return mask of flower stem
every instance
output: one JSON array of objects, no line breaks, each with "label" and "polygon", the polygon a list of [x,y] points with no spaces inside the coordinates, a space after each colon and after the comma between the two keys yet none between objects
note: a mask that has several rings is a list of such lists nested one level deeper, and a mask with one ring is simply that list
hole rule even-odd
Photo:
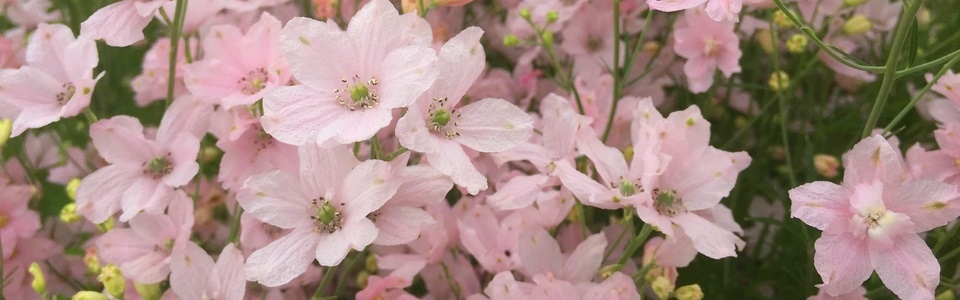
[{"label": "flower stem", "polygon": [[861,139],[866,138],[876,125],[880,114],[889,96],[896,78],[897,69],[897,65],[901,51],[905,43],[909,30],[908,30],[915,18],[918,10],[922,6],[923,0],[914,0],[902,14],[897,24],[894,40],[884,69],[883,79],[877,99],[874,104],[861,135]]},{"label": "flower stem", "polygon": [[231,221],[229,234],[228,237],[228,243],[234,243],[239,249],[239,232],[241,216],[244,211],[241,206],[237,205],[235,212]]},{"label": "flower stem", "polygon": [[176,70],[179,47],[179,42],[182,32],[186,9],[189,0],[177,0],[174,18],[170,38],[171,47],[170,51],[167,90],[166,106],[171,106],[174,96],[174,90],[177,70]]},{"label": "flower stem", "polygon": [[909,111],[914,108],[918,101],[931,89],[933,85],[937,83],[940,78],[954,65],[960,61],[960,55],[957,55],[944,65],[941,69],[911,100],[905,108],[901,110],[898,114],[884,129],[884,133],[890,132]]},{"label": "flower stem", "polygon": [[601,140],[605,142],[607,139],[611,130],[619,101],[621,97],[622,90],[621,83],[624,75],[621,74],[620,61],[620,0],[613,0],[613,22],[614,54],[612,63],[613,67],[613,91],[610,111]]},{"label": "flower stem", "polygon": [[619,259],[617,264],[624,265],[643,244],[647,238],[653,230],[653,227],[649,224],[645,223],[640,232],[630,241],[620,259]]},{"label": "flower stem", "polygon": [[790,10],[785,5],[782,0],[772,0],[777,6],[791,21],[802,32],[809,38],[823,51],[838,61],[854,69],[876,73],[884,70],[883,66],[864,66],[850,60],[835,52],[834,48],[828,45],[816,36],[816,33],[810,27],[805,24]]},{"label": "flower stem", "polygon": [[330,282],[334,276],[332,275],[336,273],[336,266],[331,266],[324,269],[324,274],[321,281],[314,294],[311,298],[313,300],[319,300],[324,298],[323,294]]},{"label": "flower stem", "polygon": [[443,270],[445,278],[448,284],[448,285],[456,300],[460,300],[462,299],[459,285],[453,282],[453,278],[450,274],[449,269],[445,262],[441,262],[441,266]]},{"label": "flower stem", "polygon": [[83,112],[83,113],[85,117],[88,121],[90,125],[91,125],[97,122],[98,120],[97,116],[94,113],[88,106]]}]

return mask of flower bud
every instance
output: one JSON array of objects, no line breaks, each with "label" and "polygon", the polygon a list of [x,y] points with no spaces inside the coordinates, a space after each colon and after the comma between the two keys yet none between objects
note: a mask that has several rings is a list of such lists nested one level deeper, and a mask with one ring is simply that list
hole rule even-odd
[{"label": "flower bud", "polygon": [[774,24],[778,27],[783,28],[791,28],[794,26],[791,20],[790,19],[783,11],[778,10],[774,12],[773,19]]},{"label": "flower bud", "polygon": [[81,181],[79,178],[72,178],[65,187],[67,194],[72,201],[75,201],[76,197],[76,192],[79,185]]},{"label": "flower bud", "polygon": [[674,290],[674,285],[668,278],[661,276],[654,278],[651,284],[651,287],[654,293],[659,299],[664,300],[668,299],[671,294]]},{"label": "flower bud", "polygon": [[135,283],[135,288],[138,293],[143,299],[148,300],[156,300],[160,299],[161,295],[160,283],[148,284]]},{"label": "flower bud", "polygon": [[626,161],[632,161],[634,154],[634,149],[632,145],[631,145],[622,149],[621,151]]},{"label": "flower bud", "polygon": [[546,20],[548,24],[553,23],[557,21],[559,17],[558,12],[554,10],[550,10],[546,15]]},{"label": "flower bud", "polygon": [[844,0],[844,6],[851,7],[858,6],[866,2],[868,0]]},{"label": "flower bud", "polygon": [[96,247],[87,247],[85,253],[83,260],[87,267],[87,272],[92,275],[94,274],[98,274],[101,272],[101,268],[99,260],[97,253]]},{"label": "flower bud", "polygon": [[0,119],[0,147],[1,149],[6,142],[7,142],[10,137],[12,128],[12,121],[9,119]]},{"label": "flower bud", "polygon": [[612,276],[613,274],[618,272],[623,268],[623,264],[611,264],[613,265],[608,265],[601,268],[598,273],[599,273],[602,278],[608,278]]},{"label": "flower bud", "polygon": [[35,262],[29,266],[28,271],[33,277],[33,280],[31,284],[32,287],[38,294],[43,295],[46,293],[46,284],[44,276],[38,264]]},{"label": "flower bud", "polygon": [[503,43],[506,46],[511,47],[515,46],[519,44],[519,38],[515,35],[511,34],[507,34],[509,35],[504,36]]},{"label": "flower bud", "polygon": [[786,42],[786,46],[789,52],[794,53],[801,53],[805,52],[807,46],[809,41],[805,35],[797,33],[790,37]]},{"label": "flower bud", "polygon": [[125,287],[125,281],[121,272],[118,267],[112,264],[109,264],[102,268],[97,280],[103,283],[105,290],[112,296],[116,298],[120,298],[124,295]]},{"label": "flower bud", "polygon": [[520,16],[526,20],[530,20],[531,18],[531,13],[529,9],[527,8],[521,8],[519,12]]},{"label": "flower bud", "polygon": [[755,39],[761,47],[762,50],[766,53],[773,53],[775,49],[775,43],[770,33],[769,29],[760,29],[756,31],[754,37]]},{"label": "flower bud", "polygon": [[780,161],[784,160],[785,156],[785,151],[783,147],[778,145],[774,146],[772,146],[769,150],[771,157],[775,160]]},{"label": "flower bud", "polygon": [[857,14],[852,17],[845,23],[842,28],[844,33],[848,35],[860,35],[865,33],[871,30],[872,24],[869,19],[865,16],[861,14]]},{"label": "flower bud", "polygon": [[115,227],[115,219],[111,216],[106,220],[102,223],[96,225],[98,229],[101,233],[105,233],[109,231]]},{"label": "flower bud", "polygon": [[71,300],[108,300],[110,299],[106,296],[98,292],[90,291],[80,291],[72,296]]},{"label": "flower bud", "polygon": [[365,271],[360,271],[357,275],[356,282],[359,287],[365,288],[367,284],[369,279],[370,273],[369,273]]},{"label": "flower bud", "polygon": [[927,28],[929,25],[931,21],[931,14],[930,10],[922,6],[918,12],[916,19],[918,23],[918,25],[922,28]]},{"label": "flower bud", "polygon": [[935,297],[935,300],[955,300],[955,295],[952,290],[947,290],[943,292]]},{"label": "flower bud", "polygon": [[839,161],[835,156],[824,154],[818,154],[814,156],[814,165],[818,173],[822,176],[826,178],[835,178],[838,174]]},{"label": "flower bud", "polygon": [[780,92],[788,88],[790,84],[789,81],[790,79],[788,74],[782,71],[779,71],[772,73],[768,80],[768,86],[775,92]]},{"label": "flower bud", "polygon": [[675,297],[679,300],[700,300],[704,298],[704,294],[698,284],[691,284],[693,285],[688,285],[678,288],[675,293]]},{"label": "flower bud", "polygon": [[64,205],[60,213],[60,220],[65,223],[73,223],[79,221],[79,217],[76,212],[76,203],[69,203]]},{"label": "flower bud", "polygon": [[654,41],[646,41],[642,46],[642,51],[652,55],[656,54],[656,52],[660,50],[660,45],[658,42]]},{"label": "flower bud", "polygon": [[378,269],[378,264],[377,259],[375,255],[368,255],[365,260],[365,267],[367,271],[372,272],[376,272]]},{"label": "flower bud", "polygon": [[541,38],[544,45],[545,46],[553,45],[554,43],[554,36],[552,32],[548,31],[544,31],[541,35]]}]

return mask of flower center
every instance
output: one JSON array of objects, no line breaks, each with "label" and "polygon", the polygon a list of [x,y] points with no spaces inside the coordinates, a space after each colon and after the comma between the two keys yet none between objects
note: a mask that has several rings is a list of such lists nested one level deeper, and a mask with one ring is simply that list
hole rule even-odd
[{"label": "flower center", "polygon": [[601,44],[602,40],[599,38],[595,37],[591,37],[587,39],[586,47],[588,51],[592,53],[597,51],[601,48]]},{"label": "flower center", "polygon": [[173,165],[169,160],[170,152],[165,155],[161,155],[143,164],[144,165],[143,174],[152,176],[154,179],[158,179],[172,172]]},{"label": "flower center", "polygon": [[9,222],[10,221],[8,217],[0,215],[0,228],[5,228],[6,226]]},{"label": "flower center", "polygon": [[68,82],[62,85],[63,91],[57,94],[56,97],[57,103],[62,106],[66,104],[76,93],[76,88],[73,84]]},{"label": "flower center", "polygon": [[633,183],[623,177],[619,186],[619,191],[624,197],[628,197],[632,196],[636,194],[638,188],[642,190],[640,183]]},{"label": "flower center", "polygon": [[869,215],[864,218],[864,223],[870,228],[874,228],[880,226],[879,222],[881,218],[882,218],[884,214],[882,213],[875,213]]},{"label": "flower center", "polygon": [[428,111],[429,118],[427,122],[428,128],[432,131],[439,133],[450,139],[460,135],[456,128],[459,123],[453,119],[459,118],[460,114],[457,110],[453,109],[449,111],[444,107],[444,103],[448,100],[445,96],[444,98],[434,98],[432,103]]},{"label": "flower center", "polygon": [[[317,232],[330,234],[341,229],[343,224],[343,217],[341,212],[331,204],[328,200],[323,197],[319,197],[318,199],[313,199],[310,206],[315,209],[315,216],[310,217],[314,220]],[[340,205],[343,206],[342,202]]]},{"label": "flower center", "polygon": [[365,82],[361,82],[358,75],[351,80],[344,79],[341,81],[345,84],[345,88],[335,90],[336,98],[339,104],[348,108],[352,111],[358,108],[369,109],[375,107],[379,102],[379,96],[374,87],[378,84],[378,80],[374,76]]},{"label": "flower center", "polygon": [[247,76],[240,78],[237,83],[242,87],[241,90],[244,94],[248,95],[252,95],[257,93],[264,89],[268,80],[268,75],[267,71],[263,68],[257,68],[257,69],[250,71]]},{"label": "flower center", "polygon": [[676,190],[668,190],[662,191],[658,188],[653,190],[654,207],[660,214],[672,217],[676,215],[687,211],[683,204],[682,199],[676,195]]},{"label": "flower center", "polygon": [[704,43],[704,54],[709,57],[714,57],[719,53],[718,49],[719,47],[716,40],[712,38],[707,38],[705,42]]}]

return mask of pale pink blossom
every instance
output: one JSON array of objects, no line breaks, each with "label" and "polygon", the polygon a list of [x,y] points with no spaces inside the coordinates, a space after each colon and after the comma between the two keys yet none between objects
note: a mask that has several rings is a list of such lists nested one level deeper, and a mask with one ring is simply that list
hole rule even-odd
[{"label": "pale pink blossom", "polygon": [[253,175],[280,169],[295,172],[298,163],[296,146],[281,143],[263,131],[258,118],[245,109],[235,109],[233,110],[220,112],[221,118],[226,118],[226,125],[230,128],[224,132],[217,132],[218,140],[216,146],[225,152],[221,158],[218,178],[226,189],[234,190],[240,188],[245,180]]},{"label": "pale pink blossom", "polygon": [[34,190],[31,186],[10,184],[3,179],[0,179],[0,237],[3,247],[3,256],[6,257],[12,254],[19,240],[31,237],[40,229],[40,217],[37,212],[33,211],[28,208],[28,203],[34,194]]},{"label": "pale pink blossom", "polygon": [[346,144],[370,138],[393,120],[391,109],[410,105],[432,84],[437,75],[434,51],[429,47],[432,36],[427,25],[423,19],[411,14],[401,16],[387,0],[374,0],[363,7],[351,20],[346,31],[340,30],[334,22],[322,22],[305,18],[296,18],[288,22],[280,34],[280,49],[290,65],[292,73],[300,85],[277,88],[264,99],[263,128],[270,134],[282,142],[295,145],[316,144]]},{"label": "pale pink blossom", "polygon": [[800,219],[809,225],[823,231],[823,235],[816,241],[814,263],[824,282],[820,288],[833,297],[848,293],[861,285],[875,270],[885,285],[899,297],[905,299],[933,299],[935,289],[939,284],[940,265],[930,249],[918,234],[946,224],[960,216],[959,195],[955,186],[934,181],[905,179],[903,162],[898,151],[879,135],[873,135],[861,141],[843,156],[845,171],[842,185],[826,182],[815,182],[802,185],[790,191],[792,216]]},{"label": "pale pink blossom", "polygon": [[15,71],[5,72],[0,75],[0,98],[20,111],[13,124],[12,136],[19,135],[29,128],[39,128],[64,118],[78,115],[81,111],[89,106],[94,87],[103,74],[94,76],[93,70],[99,63],[96,45],[93,41],[83,37],[75,38],[69,27],[59,24],[40,24],[37,30],[33,33],[27,46],[26,65]]},{"label": "pale pink blossom", "polygon": [[[167,94],[167,86],[169,78],[170,42],[170,38],[162,38],[157,40],[145,54],[141,65],[142,73],[132,79],[130,84],[134,91],[136,104],[140,106],[145,106],[157,100],[166,98]],[[187,89],[183,81],[184,71],[184,67],[188,65],[186,61],[186,50],[185,43],[178,44],[177,69],[175,76],[174,96],[178,97],[187,93]],[[194,41],[192,49],[188,49],[193,53],[198,53],[196,46],[198,44]]]},{"label": "pale pink blossom", "polygon": [[525,232],[519,237],[519,252],[520,260],[527,274],[531,276],[541,274],[567,281],[574,284],[592,281],[601,266],[605,249],[608,242],[602,233],[595,234],[587,238],[579,244],[573,252],[565,255],[561,253],[560,244],[543,228]]},{"label": "pale pink blossom", "polygon": [[[90,39],[101,40],[114,47],[125,47],[144,39],[143,30],[150,22],[161,7],[168,3],[174,3],[170,0],[122,0],[99,9],[81,24],[81,35]],[[172,18],[174,10],[167,10],[168,15]]]},{"label": "pale pink blossom", "polygon": [[449,178],[430,167],[423,165],[405,166],[406,159],[396,159],[392,164],[399,177],[400,184],[396,193],[389,201],[370,215],[379,230],[379,234],[373,243],[379,245],[399,245],[409,243],[419,238],[426,229],[436,224],[436,220],[423,207],[438,204],[445,200],[445,196],[454,184]]},{"label": "pale pink blossom", "polygon": [[322,150],[313,144],[299,148],[300,172],[298,176],[280,170],[251,176],[244,184],[237,197],[240,204],[247,212],[265,223],[293,231],[250,255],[245,266],[246,279],[272,287],[282,285],[303,273],[315,258],[323,266],[339,265],[351,249],[360,251],[377,239],[379,228],[367,215],[378,209],[397,192],[400,182],[388,163],[377,160],[368,160],[362,163],[358,162],[349,149],[344,145]]},{"label": "pale pink blossom", "polygon": [[244,258],[242,254],[232,243],[224,247],[216,262],[206,252],[193,242],[187,242],[184,248],[180,251],[174,252],[170,260],[170,287],[182,299],[209,299],[216,300],[243,299],[246,289],[246,282],[243,276],[243,266]]},{"label": "pale pink blossom", "polygon": [[692,92],[699,93],[706,91],[713,83],[715,70],[720,70],[725,77],[729,77],[741,71],[739,60],[742,55],[739,45],[739,39],[734,30],[734,24],[726,21],[717,22],[709,18],[703,10],[695,9],[685,12],[683,17],[684,25],[678,25],[673,35],[675,43],[674,50],[678,55],[686,59],[683,69],[688,81],[689,88]]},{"label": "pale pink blossom", "polygon": [[181,190],[169,194],[170,208],[167,214],[139,214],[128,222],[131,227],[113,229],[96,240],[99,255],[104,261],[117,265],[124,275],[139,283],[157,283],[164,280],[170,272],[171,253],[180,253],[188,244],[194,222],[194,212],[191,200]]},{"label": "pale pink blossom", "polygon": [[437,66],[440,71],[438,79],[431,88],[424,92],[418,103],[409,109],[398,122],[396,133],[401,144],[411,150],[424,153],[431,165],[442,173],[450,176],[455,183],[466,188],[469,193],[474,195],[487,188],[487,180],[476,168],[462,146],[481,152],[498,152],[508,150],[527,140],[533,133],[533,119],[519,108],[505,100],[487,98],[456,108],[466,92],[485,67],[485,55],[479,40],[483,32],[478,28],[472,27],[465,30],[446,43],[440,51]]},{"label": "pale pink blossom", "polygon": [[[672,12],[683,10],[687,10],[687,12],[700,10],[699,5],[706,3],[701,9],[713,20],[719,22],[735,22],[739,20],[739,14],[742,9],[743,4],[743,0],[647,0],[647,3],[651,9],[659,11]],[[708,29],[705,27],[698,27],[702,29]]]}]

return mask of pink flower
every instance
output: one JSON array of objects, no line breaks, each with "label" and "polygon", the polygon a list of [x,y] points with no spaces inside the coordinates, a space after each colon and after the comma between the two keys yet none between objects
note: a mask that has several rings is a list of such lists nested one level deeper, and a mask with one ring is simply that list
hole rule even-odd
[{"label": "pink flower", "polygon": [[[133,78],[130,84],[134,91],[136,104],[140,106],[145,106],[157,100],[164,99],[167,95],[167,83],[169,78],[170,38],[161,38],[154,43],[144,56],[141,68],[143,70],[141,74]],[[177,71],[175,75],[174,97],[178,97],[188,92],[183,80],[184,73],[183,68],[189,64],[186,63],[185,42],[180,42],[177,60]],[[194,47],[190,48],[191,53],[198,53],[196,46],[197,43],[193,43]]]},{"label": "pink flower", "polygon": [[403,290],[403,289],[413,283],[406,279],[392,276],[382,277],[373,275],[369,277],[366,287],[355,295],[357,300],[377,300],[381,299],[404,300],[412,300],[417,298]]},{"label": "pink flower", "polygon": [[25,185],[14,185],[7,183],[5,179],[0,179],[0,237],[3,247],[3,256],[6,257],[12,254],[17,245],[18,240],[31,237],[40,229],[40,217],[35,211],[29,210],[28,204],[34,193],[33,188]]},{"label": "pink flower", "polygon": [[461,145],[482,152],[498,152],[510,149],[527,140],[533,133],[533,119],[519,108],[505,100],[488,98],[454,109],[485,66],[485,55],[479,40],[483,32],[478,28],[472,27],[465,30],[446,43],[440,51],[437,66],[440,71],[438,79],[430,89],[423,93],[421,100],[398,121],[396,132],[401,144],[411,150],[424,153],[431,165],[442,173],[450,176],[456,184],[466,187],[467,191],[474,195],[487,188],[487,180],[475,167]]},{"label": "pink flower", "polygon": [[246,282],[243,277],[243,264],[244,258],[240,251],[232,243],[224,247],[216,263],[206,252],[193,242],[187,242],[183,249],[174,253],[171,257],[170,287],[182,299],[243,299],[246,289]]},{"label": "pink flower", "polygon": [[739,60],[742,54],[739,48],[739,39],[734,30],[734,24],[729,22],[718,22],[707,17],[703,10],[695,9],[684,13],[684,26],[678,26],[674,34],[675,45],[674,49],[677,54],[687,60],[683,67],[684,73],[687,77],[690,91],[697,93],[705,92],[713,84],[714,71],[719,69],[726,78],[741,71]]},{"label": "pink flower", "polygon": [[807,300],[869,300],[865,296],[866,292],[867,293],[866,289],[860,286],[851,291],[838,296],[832,296],[826,292],[821,288],[816,295],[808,297]]},{"label": "pink flower", "polygon": [[232,190],[240,188],[245,180],[253,175],[280,169],[295,172],[297,168],[297,147],[281,143],[264,132],[257,118],[246,109],[236,109],[223,112],[221,117],[229,118],[228,125],[232,130],[218,134],[217,146],[224,151],[220,164],[218,179],[223,182],[223,187]]},{"label": "pink flower", "polygon": [[546,230],[539,228],[521,234],[519,241],[519,254],[522,265],[530,276],[541,274],[567,281],[574,284],[590,282],[594,277],[601,266],[605,249],[608,242],[602,233],[594,234],[579,244],[573,252],[567,255],[562,254],[558,243]]},{"label": "pink flower", "polygon": [[595,76],[606,72],[605,67],[613,64],[613,57],[614,47],[619,47],[623,50],[622,44],[618,43],[616,38],[612,37],[613,27],[613,16],[612,7],[602,10],[592,5],[584,5],[576,13],[576,17],[571,19],[563,32],[563,40],[559,47],[575,58],[574,69],[579,76]]},{"label": "pink flower", "polygon": [[377,238],[373,243],[379,245],[400,245],[409,243],[421,237],[425,229],[435,225],[436,221],[423,207],[440,203],[445,200],[445,196],[452,187],[453,183],[449,178],[430,167],[421,165],[406,166],[406,159],[395,159],[391,166],[399,175],[400,184],[396,193],[389,201],[370,215],[376,225],[380,230]]},{"label": "pink flower", "polygon": [[95,241],[99,250],[99,254],[105,262],[116,264],[124,275],[137,282],[144,283],[156,283],[164,280],[170,272],[170,259],[171,253],[178,253],[190,244],[189,240],[194,222],[194,212],[191,200],[181,191],[176,191],[170,195],[170,208],[167,215],[140,214],[129,221],[130,227],[114,229],[108,232]]},{"label": "pink flower", "polygon": [[[91,39],[104,40],[108,45],[116,47],[125,47],[144,39],[143,30],[150,22],[160,7],[167,3],[172,3],[172,0],[121,0],[121,1],[108,5],[98,10],[81,24],[81,35]],[[173,18],[173,10],[167,10],[168,15]]]},{"label": "pink flower", "polygon": [[812,182],[790,190],[792,216],[800,219],[809,225],[823,231],[823,235],[816,241],[814,263],[824,282],[820,288],[833,297],[848,293],[862,284],[875,270],[886,286],[902,299],[933,299],[933,293],[939,282],[940,267],[935,256],[918,234],[946,224],[960,216],[960,197],[955,186],[928,180],[905,180],[903,163],[898,151],[878,134],[861,141],[842,157],[846,171],[842,185],[826,182]]},{"label": "pink flower", "polygon": [[196,160],[200,147],[196,132],[196,122],[205,120],[208,108],[189,98],[183,98],[175,102],[167,111],[162,121],[155,140],[149,140],[144,135],[144,129],[139,120],[128,116],[119,116],[99,121],[91,126],[90,132],[92,141],[102,157],[110,164],[83,178],[77,190],[77,212],[95,223],[100,223],[119,210],[124,210],[119,219],[126,222],[141,211],[153,214],[162,213],[175,189],[188,183],[200,169]]},{"label": "pink flower", "polygon": [[313,144],[299,148],[300,172],[298,176],[282,171],[277,171],[254,175],[247,180],[237,196],[240,205],[249,213],[265,223],[294,231],[249,255],[245,269],[246,279],[272,287],[282,285],[303,273],[315,258],[322,266],[333,266],[339,264],[351,249],[362,250],[377,239],[379,229],[368,215],[379,208],[396,193],[400,183],[390,165],[384,161],[370,160],[359,163],[348,148],[340,146],[322,150]]},{"label": "pink flower", "polygon": [[[702,10],[706,12],[711,19],[717,22],[735,22],[739,20],[739,14],[743,5],[743,0],[647,0],[647,3],[651,9],[666,12],[673,12],[682,10],[686,10],[700,11],[699,5],[706,3]],[[710,27],[698,27],[698,29],[707,29]]]},{"label": "pink flower", "polygon": [[72,32],[66,25],[56,24],[41,24],[31,37],[27,48],[26,65],[15,71],[1,73],[0,78],[0,98],[20,111],[13,124],[12,136],[17,136],[30,128],[39,128],[65,117],[71,117],[78,114],[89,105],[94,86],[104,73],[94,77],[93,70],[98,64],[96,44],[91,40],[81,37],[75,39]]},{"label": "pink flower", "polygon": [[500,222],[489,207],[483,206],[474,206],[468,210],[458,222],[458,225],[462,247],[476,259],[482,268],[490,272],[499,272],[508,271],[519,267],[518,258],[518,242],[519,231],[515,228],[510,228]]},{"label": "pink flower", "polygon": [[263,128],[270,134],[282,142],[296,145],[315,144],[346,144],[371,138],[380,129],[388,125],[393,120],[391,109],[410,105],[431,85],[437,76],[434,51],[429,47],[432,34],[424,20],[413,15],[400,16],[387,0],[374,0],[363,7],[352,19],[346,31],[339,30],[334,22],[322,22],[305,18],[296,18],[288,22],[280,34],[280,48],[291,67],[292,75],[303,84],[278,88],[264,98]]},{"label": "pink flower", "polygon": [[185,68],[185,81],[187,88],[195,95],[199,95],[203,100],[214,102],[228,108],[239,105],[251,105],[276,87],[286,85],[290,79],[289,70],[277,47],[282,23],[268,13],[263,13],[259,21],[251,26],[244,35],[235,25],[221,25],[211,28],[204,40],[204,59],[193,63]]},{"label": "pink flower", "polygon": [[[952,71],[947,71],[931,88],[931,90],[936,92],[945,97],[957,105],[960,105],[960,74],[955,73]],[[928,82],[933,79],[933,74],[926,74],[926,79]]]}]

